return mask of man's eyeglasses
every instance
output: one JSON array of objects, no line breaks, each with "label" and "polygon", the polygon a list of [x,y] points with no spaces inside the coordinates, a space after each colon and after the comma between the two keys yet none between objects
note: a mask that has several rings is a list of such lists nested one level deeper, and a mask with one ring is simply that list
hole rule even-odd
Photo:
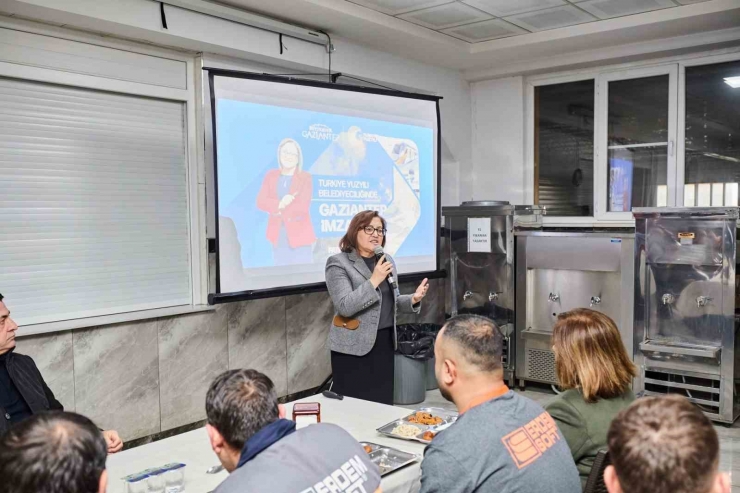
[{"label": "man's eyeglasses", "polygon": [[379,228],[375,228],[371,226],[365,226],[364,231],[367,235],[372,236],[374,232],[375,234],[376,232],[378,236],[385,236],[385,235],[387,231],[386,229]]}]

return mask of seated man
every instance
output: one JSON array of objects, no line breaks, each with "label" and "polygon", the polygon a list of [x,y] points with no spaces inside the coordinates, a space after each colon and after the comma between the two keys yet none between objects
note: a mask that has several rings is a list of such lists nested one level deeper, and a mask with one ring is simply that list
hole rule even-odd
[{"label": "seated man", "polygon": [[315,424],[297,431],[295,422],[284,419],[285,409],[278,403],[273,383],[268,377],[254,370],[231,370],[220,375],[211,385],[206,397],[207,429],[213,449],[230,476],[216,489],[216,493],[253,493],[269,491],[273,493],[371,492],[380,490],[380,475],[377,466],[372,463],[361,445],[343,429],[331,424]]},{"label": "seated man", "polygon": [[[13,352],[16,345],[15,334],[18,327],[10,316],[10,312],[4,303],[2,294],[0,294],[0,437],[12,426],[36,413],[49,410],[63,410],[63,406],[56,399],[44,380],[34,362],[30,357]],[[110,430],[102,432],[107,442],[109,454],[122,450],[123,444],[116,431]]]},{"label": "seated man", "polygon": [[609,429],[607,440],[612,465],[607,467],[603,475],[609,493],[730,493],[731,485],[729,475],[719,472],[719,444],[717,434],[710,421],[697,407],[685,398],[677,395],[640,398],[616,416]]},{"label": "seated man", "polygon": [[508,389],[503,380],[502,354],[503,336],[491,319],[474,315],[462,315],[450,319],[439,333],[435,345],[435,371],[441,394],[456,405],[460,416],[454,424],[434,437],[427,449],[422,464],[421,493],[477,492],[482,493],[534,492],[541,493],[581,493],[581,483],[568,446],[552,418],[540,405]]},{"label": "seated man", "polygon": [[0,440],[0,493],[105,493],[107,484],[106,460],[107,452],[106,442],[101,433],[90,420],[78,414],[54,411],[31,416],[7,432]]}]

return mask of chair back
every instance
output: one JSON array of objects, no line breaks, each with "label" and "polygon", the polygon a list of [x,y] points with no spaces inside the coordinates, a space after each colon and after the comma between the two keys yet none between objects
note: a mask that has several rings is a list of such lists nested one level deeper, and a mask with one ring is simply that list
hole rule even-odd
[{"label": "chair back", "polygon": [[598,452],[593,464],[592,469],[587,481],[584,491],[584,493],[607,493],[607,489],[604,480],[604,471],[611,463],[608,451],[606,450],[602,450]]}]

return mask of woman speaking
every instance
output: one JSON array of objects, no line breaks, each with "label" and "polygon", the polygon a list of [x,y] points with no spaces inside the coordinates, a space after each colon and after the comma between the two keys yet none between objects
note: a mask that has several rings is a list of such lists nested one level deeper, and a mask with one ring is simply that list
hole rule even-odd
[{"label": "woman speaking", "polygon": [[401,295],[387,280],[391,273],[396,280],[397,274],[393,260],[383,255],[376,259],[375,249],[386,244],[386,222],[376,211],[365,211],[357,214],[351,221],[346,233],[339,242],[341,253],[331,256],[326,263],[326,283],[336,311],[331,327],[329,341],[334,384],[332,388],[336,393],[356,398],[387,404],[393,404],[394,356],[396,341],[395,319],[398,311],[419,313],[421,301],[428,289],[427,278],[422,281],[413,295]]}]

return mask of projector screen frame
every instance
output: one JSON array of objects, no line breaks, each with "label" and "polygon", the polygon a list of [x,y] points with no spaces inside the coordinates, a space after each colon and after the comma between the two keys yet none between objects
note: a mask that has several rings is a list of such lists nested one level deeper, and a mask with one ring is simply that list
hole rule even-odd
[{"label": "projector screen frame", "polygon": [[[327,290],[325,282],[320,282],[280,287],[248,290],[237,292],[221,293],[220,276],[219,214],[218,191],[218,171],[215,92],[214,77],[219,76],[272,82],[354,92],[431,101],[436,104],[437,131],[436,148],[436,216],[437,234],[435,238],[436,269],[432,271],[420,272],[399,275],[399,283],[420,281],[424,278],[433,279],[446,278],[446,271],[440,269],[441,207],[441,119],[439,102],[443,97],[382,88],[324,82],[292,76],[240,71],[208,67],[202,67],[208,74],[211,125],[212,133],[210,142],[213,162],[213,209],[215,229],[215,273],[216,293],[208,293],[208,303],[212,305],[226,303],[323,291]],[[304,74],[308,76],[315,76],[318,74]]]}]

